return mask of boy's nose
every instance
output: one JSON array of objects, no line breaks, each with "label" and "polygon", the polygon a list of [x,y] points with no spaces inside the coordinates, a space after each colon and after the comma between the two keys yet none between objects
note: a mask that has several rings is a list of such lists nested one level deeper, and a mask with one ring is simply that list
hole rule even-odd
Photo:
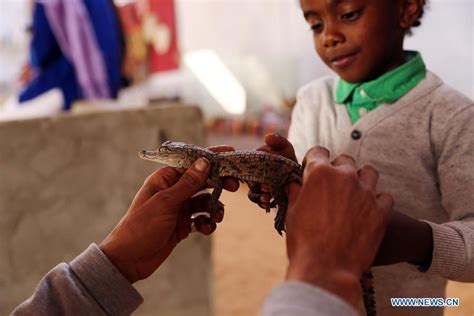
[{"label": "boy's nose", "polygon": [[333,47],[344,42],[344,38],[343,35],[335,31],[327,30],[324,35],[323,42],[324,46],[327,47]]}]

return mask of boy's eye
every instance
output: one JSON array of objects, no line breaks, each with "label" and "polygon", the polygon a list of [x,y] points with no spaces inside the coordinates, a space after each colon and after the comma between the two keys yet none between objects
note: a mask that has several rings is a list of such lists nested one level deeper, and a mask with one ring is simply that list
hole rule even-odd
[{"label": "boy's eye", "polygon": [[323,24],[319,22],[318,23],[312,24],[310,28],[311,28],[311,29],[314,33],[318,33],[321,32]]},{"label": "boy's eye", "polygon": [[359,18],[361,12],[359,11],[354,11],[346,13],[342,15],[341,16],[341,20],[344,21],[353,21]]}]

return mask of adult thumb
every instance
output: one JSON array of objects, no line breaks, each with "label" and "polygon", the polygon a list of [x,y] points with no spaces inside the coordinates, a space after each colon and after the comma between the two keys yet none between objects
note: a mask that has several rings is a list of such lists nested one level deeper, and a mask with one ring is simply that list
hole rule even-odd
[{"label": "adult thumb", "polygon": [[189,168],[186,171],[175,184],[168,189],[168,193],[176,199],[182,201],[186,200],[192,196],[206,187],[207,180],[209,176],[210,164],[208,160],[204,158],[200,158],[195,161],[193,165]]},{"label": "adult thumb", "polygon": [[296,201],[298,196],[301,189],[301,185],[296,183],[290,183],[288,187],[288,202],[289,206],[293,205]]}]

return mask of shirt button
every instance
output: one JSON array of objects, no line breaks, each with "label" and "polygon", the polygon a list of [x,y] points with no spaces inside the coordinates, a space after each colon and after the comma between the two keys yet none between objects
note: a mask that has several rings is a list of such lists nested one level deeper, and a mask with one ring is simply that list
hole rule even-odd
[{"label": "shirt button", "polygon": [[367,109],[363,107],[359,109],[358,112],[358,113],[361,117],[367,114]]},{"label": "shirt button", "polygon": [[354,130],[353,132],[352,130],[351,136],[353,140],[357,140],[361,138],[362,134],[359,130]]}]

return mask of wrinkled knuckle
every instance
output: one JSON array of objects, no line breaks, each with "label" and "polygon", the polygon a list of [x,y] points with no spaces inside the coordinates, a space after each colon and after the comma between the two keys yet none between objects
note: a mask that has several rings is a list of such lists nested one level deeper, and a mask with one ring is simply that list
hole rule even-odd
[{"label": "wrinkled knuckle", "polygon": [[165,208],[174,205],[175,203],[176,196],[167,190],[163,190],[165,191],[160,191],[157,195],[159,202],[160,205]]},{"label": "wrinkled knuckle", "polygon": [[173,171],[173,168],[169,166],[165,166],[155,171],[151,174],[147,176],[144,182],[144,184],[150,184],[154,183],[161,177],[166,177],[170,175]]},{"label": "wrinkled knuckle", "polygon": [[362,187],[361,189],[361,193],[360,193],[364,199],[372,205],[376,205],[376,199],[375,195],[373,191],[365,187]]},{"label": "wrinkled knuckle", "polygon": [[312,160],[306,162],[305,170],[307,173],[311,173],[318,172],[318,170],[320,170],[322,166],[316,162]]},{"label": "wrinkled knuckle", "polygon": [[335,161],[345,160],[349,160],[353,162],[355,162],[355,160],[352,156],[345,154],[340,154],[342,155],[338,155],[335,159]]},{"label": "wrinkled knuckle", "polygon": [[188,172],[189,173],[185,173],[181,178],[180,181],[182,181],[182,183],[188,187],[193,188],[200,185],[201,183],[200,179],[194,175]]},{"label": "wrinkled knuckle", "polygon": [[339,168],[338,167],[337,172],[343,180],[351,184],[353,185],[351,186],[361,186],[361,183],[358,175],[356,171],[352,169],[346,168]]},{"label": "wrinkled knuckle", "polygon": [[374,167],[370,165],[365,165],[361,167],[361,172],[367,173],[371,173],[375,175],[376,175],[377,179],[379,177],[379,173],[377,169]]},{"label": "wrinkled knuckle", "polygon": [[320,164],[316,162],[312,161],[309,161],[306,166],[305,171],[305,175],[307,179],[317,179],[321,177],[326,177],[332,174],[332,169],[329,165],[325,164]]}]

